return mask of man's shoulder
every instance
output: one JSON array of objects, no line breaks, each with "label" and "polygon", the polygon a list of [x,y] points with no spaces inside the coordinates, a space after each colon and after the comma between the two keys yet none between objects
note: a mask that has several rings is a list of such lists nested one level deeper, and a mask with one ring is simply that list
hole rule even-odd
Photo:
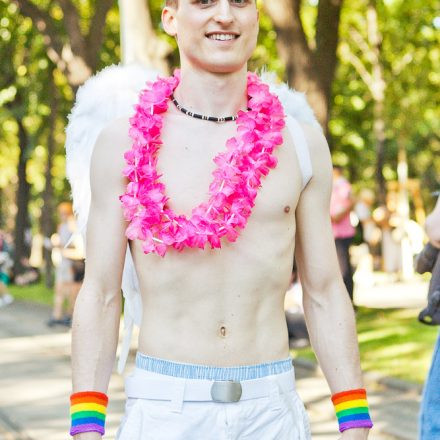
[{"label": "man's shoulder", "polygon": [[328,168],[329,164],[331,164],[330,150],[326,139],[321,129],[316,124],[312,124],[302,121],[298,121],[303,131],[311,162],[314,177],[319,172],[324,168]]},{"label": "man's shoulder", "polygon": [[130,124],[129,117],[124,116],[113,120],[106,125],[100,132],[96,141],[95,150],[99,153],[102,149],[102,153],[110,155],[116,154],[127,151],[131,146],[131,139],[129,135]]},{"label": "man's shoulder", "polygon": [[330,150],[326,139],[322,131],[318,125],[302,121],[298,121],[303,131],[309,154],[312,171],[312,176],[310,180],[311,185],[306,186],[316,188],[320,191],[329,187],[331,180],[331,159]]},{"label": "man's shoulder", "polygon": [[120,174],[125,164],[124,154],[131,148],[132,142],[129,133],[130,124],[128,117],[120,117],[112,121],[101,130],[95,144],[92,157],[92,170],[104,169],[106,174],[111,175]]}]

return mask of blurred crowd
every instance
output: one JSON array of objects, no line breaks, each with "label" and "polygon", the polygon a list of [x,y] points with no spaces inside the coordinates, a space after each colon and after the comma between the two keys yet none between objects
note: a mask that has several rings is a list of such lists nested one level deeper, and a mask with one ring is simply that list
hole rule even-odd
[{"label": "blurred crowd", "polygon": [[349,295],[353,300],[353,265],[356,265],[355,282],[369,284],[373,283],[372,271],[381,271],[388,275],[391,280],[405,280],[411,278],[414,274],[413,263],[415,256],[422,251],[426,237],[423,226],[410,218],[409,213],[409,195],[401,188],[389,188],[384,202],[380,203],[371,189],[363,188],[356,194],[352,191],[351,183],[343,176],[343,168],[339,166],[334,166],[333,175],[333,187],[330,212],[339,262],[343,276]]},{"label": "blurred crowd", "polygon": [[58,325],[70,327],[75,300],[81,286],[85,269],[83,240],[81,235],[77,230],[71,203],[63,202],[57,208],[58,223],[57,230],[51,237],[32,237],[29,231],[26,235],[27,243],[30,250],[30,255],[20,259],[19,272],[14,263],[14,245],[12,236],[4,231],[0,230],[0,307],[4,307],[12,303],[14,299],[10,291],[10,285],[25,286],[40,282],[42,262],[35,264],[35,260],[42,258],[35,258],[35,254],[42,254],[43,247],[50,251],[51,259],[50,263],[54,268],[54,280],[45,280],[47,285],[53,284],[54,295],[52,313],[46,324],[51,327]]},{"label": "blurred crowd", "polygon": [[[354,285],[374,286],[375,281],[374,272],[381,272],[391,281],[408,280],[414,275],[414,261],[424,248],[427,237],[422,225],[409,217],[409,194],[397,185],[388,189],[384,203],[380,203],[374,191],[368,188],[362,188],[355,192],[350,182],[344,175],[344,167],[333,165],[333,182],[330,206],[330,213],[338,260],[346,289],[353,302]],[[302,309],[302,291],[294,261],[291,285],[286,295],[285,308],[291,342],[291,346],[298,347],[306,345],[308,340]]]},{"label": "blurred crowd", "polygon": [[50,327],[57,325],[71,326],[74,305],[84,277],[85,268],[84,255],[84,249],[81,234],[77,231],[71,204],[65,201],[58,206],[59,226],[58,224],[57,233],[52,236],[50,240],[46,238],[44,242],[44,247],[52,249],[52,256],[55,266],[55,275],[54,300],[52,314],[47,324]]}]

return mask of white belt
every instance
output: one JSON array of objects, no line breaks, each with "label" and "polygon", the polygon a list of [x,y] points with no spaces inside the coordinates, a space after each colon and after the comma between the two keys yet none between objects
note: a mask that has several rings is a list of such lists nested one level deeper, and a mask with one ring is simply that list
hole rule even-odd
[{"label": "white belt", "polygon": [[176,397],[176,393],[181,395],[183,401],[211,401],[225,403],[236,402],[242,400],[247,400],[270,396],[274,389],[280,389],[284,392],[289,392],[295,389],[294,369],[288,372],[261,378],[241,381],[217,381],[197,379],[189,379],[163,376],[157,377],[143,377],[140,375],[128,376],[125,380],[125,389],[127,397],[154,400],[174,401]]}]

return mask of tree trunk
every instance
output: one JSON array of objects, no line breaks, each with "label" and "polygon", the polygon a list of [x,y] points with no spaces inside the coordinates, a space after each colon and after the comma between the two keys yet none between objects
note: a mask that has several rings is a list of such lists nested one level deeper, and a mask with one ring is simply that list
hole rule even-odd
[{"label": "tree trunk", "polygon": [[342,0],[320,0],[318,8],[318,16],[316,26],[316,48],[312,49],[309,45],[303,28],[300,15],[301,5],[301,0],[272,0],[265,3],[265,8],[272,20],[277,36],[277,46],[280,57],[286,65],[286,75],[288,83],[297,90],[307,93],[307,98],[324,130],[328,136],[328,125],[331,103],[331,86],[333,82],[337,61],[337,47],[339,39],[339,22]]},{"label": "tree trunk", "polygon": [[94,13],[91,18],[89,31],[85,36],[81,24],[80,12],[72,0],[60,0],[56,1],[63,11],[62,23],[67,36],[59,31],[59,24],[44,7],[37,6],[30,0],[12,0],[19,8],[22,14],[30,18],[43,36],[43,40],[47,48],[47,56],[67,77],[69,83],[75,91],[82,84],[86,81],[95,70],[99,60],[98,56],[104,37],[105,21],[108,12],[114,4],[114,0],[101,0],[94,2],[95,6]]},{"label": "tree trunk", "polygon": [[367,63],[360,57],[352,51],[349,44],[345,42],[340,46],[344,57],[349,60],[370,91],[373,101],[373,134],[376,153],[376,170],[375,175],[378,203],[382,205],[386,205],[386,183],[383,174],[383,169],[385,161],[386,132],[385,105],[385,97],[386,83],[384,77],[384,70],[381,57],[381,53],[382,35],[379,28],[376,0],[368,0],[366,17],[367,21],[367,34],[365,38],[360,31],[353,27],[349,31],[351,41],[362,54]]},{"label": "tree trunk", "polygon": [[384,205],[386,202],[386,185],[383,170],[385,162],[385,141],[386,137],[385,132],[384,109],[384,102],[379,100],[375,100],[374,103],[373,115],[374,119],[373,124],[373,130],[376,148],[376,185],[379,204]]},{"label": "tree trunk", "polygon": [[16,195],[16,200],[17,210],[15,223],[14,240],[15,251],[14,254],[14,273],[19,274],[23,269],[22,259],[30,257],[30,244],[27,239],[26,234],[29,228],[29,214],[28,209],[30,190],[30,186],[27,180],[26,171],[28,156],[28,145],[29,141],[28,136],[21,119],[17,119],[19,131],[19,140],[20,150],[18,166],[17,170],[18,184]]},{"label": "tree trunk", "polygon": [[122,60],[123,64],[140,63],[146,66],[155,68],[165,74],[168,74],[170,69],[167,60],[168,56],[172,50],[171,46],[166,42],[158,37],[154,29],[148,4],[145,0],[119,0]]},{"label": "tree trunk", "polygon": [[[49,129],[47,147],[47,159],[45,173],[45,186],[42,197],[43,199],[43,205],[41,219],[41,230],[44,238],[50,238],[55,231],[54,212],[54,194],[52,182],[52,176],[53,158],[55,151],[55,139],[56,119],[58,111],[58,101],[57,90],[51,74],[50,81],[51,113],[49,117]],[[46,286],[50,288],[53,287],[53,271],[52,254],[51,249],[43,248],[43,256]]]},{"label": "tree trunk", "polygon": [[376,147],[377,160],[376,167],[376,182],[379,202],[383,205],[386,201],[386,185],[383,173],[383,169],[385,161],[385,144],[386,140],[385,125],[385,91],[386,87],[381,56],[381,50],[382,36],[379,27],[376,0],[369,0],[367,12],[367,17],[368,39],[371,45],[372,55],[372,83],[370,88],[374,99],[373,118],[373,128]]},{"label": "tree trunk", "polygon": [[332,97],[332,87],[334,80],[338,57],[337,56],[337,50],[339,42],[339,28],[342,4],[344,0],[319,0],[318,13],[316,25],[316,49],[313,54],[315,74],[317,77],[319,95],[316,99],[321,100],[324,111],[321,117],[323,126],[327,129],[330,116]]},{"label": "tree trunk", "polygon": [[1,188],[0,189],[0,229],[3,229],[4,227],[4,222],[5,224],[4,218],[5,216],[3,210],[4,200],[4,194]]}]

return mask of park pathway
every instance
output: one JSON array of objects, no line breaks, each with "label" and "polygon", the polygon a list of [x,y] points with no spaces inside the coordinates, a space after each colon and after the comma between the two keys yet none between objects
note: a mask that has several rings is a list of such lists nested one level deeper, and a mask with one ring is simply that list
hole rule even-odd
[{"label": "park pathway", "polygon": [[[49,329],[44,325],[50,314],[48,307],[18,301],[0,310],[0,440],[66,440],[68,425],[68,396],[70,392],[70,331],[61,328]],[[377,377],[366,375],[366,381],[370,394],[370,402],[375,423],[375,427],[370,436],[370,440],[417,440],[417,415],[420,398],[420,390],[410,387],[406,390],[400,385],[392,388],[378,383]],[[298,392],[306,404],[312,423],[313,439],[322,440],[334,440],[338,439],[333,411],[329,399],[329,392],[323,376],[306,364],[297,363],[296,370]],[[123,411],[124,394],[122,378],[115,373],[111,380],[109,391],[110,400],[106,439],[113,439]]]}]

